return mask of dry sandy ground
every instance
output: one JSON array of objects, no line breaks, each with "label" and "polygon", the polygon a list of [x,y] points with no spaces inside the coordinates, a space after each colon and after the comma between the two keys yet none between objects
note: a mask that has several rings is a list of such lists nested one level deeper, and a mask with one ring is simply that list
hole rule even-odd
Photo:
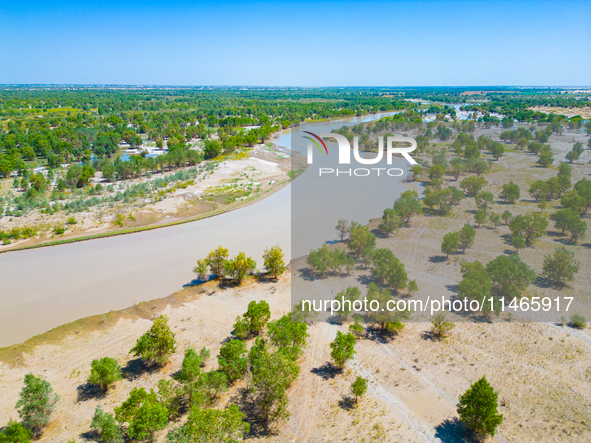
[{"label": "dry sandy ground", "polygon": [[[450,338],[441,342],[430,340],[429,323],[409,322],[399,336],[384,342],[367,339],[357,341],[355,357],[340,375],[326,368],[330,357],[329,344],[339,330],[346,331],[348,326],[318,323],[311,326],[307,349],[301,360],[301,374],[290,391],[290,419],[278,425],[276,435],[251,439],[272,442],[339,442],[384,441],[449,443],[463,441],[455,410],[458,397],[483,374],[498,392],[504,421],[492,442],[591,442],[591,329],[581,331],[551,323],[511,322],[506,316],[496,323],[457,322]],[[275,320],[290,308],[291,278],[288,274],[277,283],[251,283],[237,289],[215,289],[212,282],[159,301],[145,303],[124,313],[106,316],[103,324],[90,328],[77,324],[60,329],[69,331],[64,339],[54,337],[45,344],[23,348],[24,354],[0,353],[0,426],[17,417],[14,408],[24,375],[29,371],[45,376],[61,396],[57,411],[42,440],[48,442],[83,441],[97,403],[110,411],[124,400],[133,386],[155,387],[158,380],[179,370],[184,348],[208,346],[215,357],[223,341],[230,336],[235,317],[245,311],[250,300],[267,299]],[[390,247],[406,266],[410,279],[417,279],[420,298],[432,294],[451,296],[459,279],[460,259],[487,261],[511,249],[502,238],[509,228],[477,228],[476,243],[465,255],[458,254],[445,261],[439,249],[444,234],[473,221],[474,199],[466,199],[446,217],[421,216],[389,238],[379,238],[377,247]],[[145,373],[138,378],[121,380],[105,398],[79,399],[78,388],[84,386],[93,359],[108,355],[119,359],[124,367],[132,358],[128,354],[136,339],[150,327],[149,319],[161,312],[169,314],[171,327],[177,335],[178,348],[169,365],[157,373]],[[507,153],[486,176],[489,190],[498,195],[501,184],[512,180],[522,187],[522,203],[507,206],[496,203],[492,211],[510,210],[515,214],[538,210],[525,191],[531,181],[556,175],[557,168],[532,168],[538,157],[520,151]],[[532,284],[528,290],[540,295],[590,297],[590,252],[588,240],[576,246],[553,233],[553,221],[546,236],[519,253],[522,259],[539,273],[544,255],[564,244],[582,263],[576,282],[561,291]],[[350,277],[326,277],[312,282],[316,289],[331,294],[349,278],[354,285],[369,272],[360,269]],[[370,389],[357,408],[348,408],[349,387],[357,374],[370,379]],[[557,163],[572,147],[573,139],[586,142],[587,135],[567,133],[550,137]],[[588,151],[573,168],[573,182],[589,175]],[[230,391],[218,405],[223,407],[235,394]],[[311,283],[298,278],[294,285]],[[293,266],[297,276],[300,264],[296,261]],[[157,441],[163,441],[165,432],[160,432]],[[207,366],[216,368],[215,358]],[[476,132],[495,134],[498,130]]]},{"label": "dry sandy ground", "polygon": [[[355,359],[347,364],[342,374],[326,370],[330,355],[329,344],[339,330],[346,331],[347,327],[318,322],[309,328],[308,346],[301,360],[301,375],[290,390],[290,418],[277,426],[275,435],[253,438],[252,441],[342,442],[347,441],[453,442],[462,440],[462,431],[456,420],[455,407],[458,397],[483,374],[498,391],[504,420],[493,442],[579,442],[591,440],[591,338],[588,330],[578,331],[549,324],[521,323],[477,324],[459,322],[448,340],[439,342],[428,339],[429,323],[409,323],[399,336],[388,342],[358,339]],[[90,332],[75,330],[59,343],[39,346],[16,365],[1,364],[0,369],[1,426],[17,416],[14,408],[24,375],[29,371],[47,378],[61,398],[50,425],[40,441],[47,442],[84,441],[96,404],[110,411],[125,399],[133,386],[154,387],[159,379],[168,378],[179,369],[185,348],[206,346],[216,355],[223,340],[230,336],[235,317],[245,311],[250,300],[268,300],[274,320],[287,311],[290,305],[290,276],[286,275],[277,283],[248,284],[241,288],[219,290],[209,285],[192,288],[176,302],[171,298],[143,305],[144,318],[161,311],[170,316],[170,324],[177,337],[177,351],[170,364],[160,371],[122,380],[103,398],[80,398],[80,388],[85,385],[92,359],[104,356],[116,357],[124,366],[133,358],[127,354],[137,338],[151,326],[148,319],[124,315],[113,325]],[[356,409],[348,406],[349,386],[358,374],[371,380],[368,392]],[[217,406],[224,406],[235,392],[229,392]],[[158,433],[158,441],[164,441],[165,431]],[[214,358],[206,367],[217,367]]]}]

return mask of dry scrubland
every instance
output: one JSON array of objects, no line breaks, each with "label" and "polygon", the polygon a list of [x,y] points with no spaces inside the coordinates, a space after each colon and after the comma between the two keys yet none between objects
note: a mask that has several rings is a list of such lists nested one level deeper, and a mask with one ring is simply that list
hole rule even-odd
[{"label": "dry scrubland", "polygon": [[[591,337],[589,330],[579,331],[550,324],[524,323],[504,323],[492,324],[458,323],[450,338],[440,342],[428,339],[429,323],[408,323],[401,335],[387,342],[362,339],[357,341],[355,359],[347,363],[342,374],[327,369],[330,358],[329,344],[339,330],[346,332],[347,327],[318,322],[309,328],[308,345],[302,358],[300,376],[290,390],[289,419],[275,428],[276,435],[253,437],[251,441],[286,442],[399,441],[403,442],[460,441],[461,429],[456,420],[455,405],[459,396],[483,374],[499,392],[500,411],[505,418],[493,442],[582,442],[591,439],[591,417],[589,403],[591,396]],[[290,277],[288,273],[275,283],[246,283],[242,288],[218,289],[214,282],[184,290],[168,298],[144,304],[123,313],[112,313],[100,322],[100,317],[70,328],[70,332],[62,341],[40,345],[15,358],[15,354],[2,353],[0,393],[2,424],[17,416],[14,407],[25,374],[30,371],[44,376],[61,396],[51,422],[40,442],[84,441],[97,403],[109,411],[126,399],[132,387],[155,387],[158,380],[171,377],[180,367],[185,347],[207,346],[216,355],[223,341],[230,336],[235,317],[245,312],[249,301],[263,299],[270,304],[273,320],[278,318],[290,308]],[[170,363],[161,370],[124,378],[103,398],[84,396],[92,359],[106,355],[118,359],[124,368],[133,359],[127,352],[152,323],[148,319],[161,313],[167,314],[178,345]],[[368,392],[356,408],[349,408],[350,384],[358,374],[370,380]],[[215,407],[237,400],[240,381]],[[165,430],[157,434],[157,441],[164,441]],[[217,366],[213,357],[205,369]]]},{"label": "dry scrubland", "polygon": [[[144,227],[152,227],[191,220],[231,210],[255,202],[284,187],[289,181],[288,172],[291,166],[291,159],[275,150],[264,145],[258,145],[247,154],[247,158],[223,161],[191,184],[184,183],[180,186],[171,185],[160,197],[160,201],[155,201],[151,198],[145,198],[133,203],[118,202],[114,207],[96,206],[85,211],[68,214],[62,210],[52,215],[44,214],[37,209],[24,216],[18,217],[4,217],[0,219],[0,230],[8,231],[16,227],[22,228],[34,226],[38,227],[39,233],[31,238],[18,240],[6,245],[0,245],[0,251],[15,249],[47,242],[65,240]],[[12,179],[2,179],[0,183],[0,190],[8,192],[12,183]],[[129,186],[147,182],[146,176],[123,183]],[[56,235],[51,228],[56,226],[64,226],[68,228],[63,235]],[[173,175],[179,171],[154,174],[152,179]],[[68,221],[73,216],[76,220],[76,225],[69,225]],[[117,215],[122,216],[121,223],[117,222]]]},{"label": "dry scrubland", "polygon": [[[355,357],[340,374],[330,369],[330,343],[339,331],[348,332],[348,324],[316,323],[309,327],[308,345],[300,361],[301,374],[290,389],[289,419],[277,425],[272,435],[251,437],[250,441],[351,442],[461,442],[463,433],[455,412],[458,396],[483,375],[499,393],[499,411],[505,418],[492,442],[591,442],[591,330],[578,330],[553,323],[520,322],[505,316],[497,323],[457,322],[448,339],[439,342],[431,339],[429,323],[409,322],[400,334],[389,340],[358,339]],[[126,399],[132,387],[154,388],[160,378],[168,378],[180,369],[184,348],[208,346],[212,355],[205,369],[217,367],[215,357],[222,343],[231,335],[235,317],[245,312],[251,300],[267,300],[274,320],[290,310],[292,279],[288,272],[278,282],[264,283],[247,282],[239,288],[220,289],[214,280],[202,286],[190,287],[169,297],[123,311],[80,321],[28,343],[0,351],[0,424],[5,425],[10,418],[18,418],[14,408],[26,372],[44,376],[62,397],[41,442],[85,441],[96,404],[109,411]],[[454,254],[446,261],[439,248],[444,234],[474,220],[475,200],[467,197],[445,217],[427,215],[413,218],[410,227],[400,228],[393,236],[377,238],[377,247],[390,247],[405,265],[410,279],[417,279],[420,297],[436,294],[450,296],[459,281],[461,259],[486,262],[512,249],[502,235],[509,233],[507,226],[477,228],[475,245],[464,254]],[[135,342],[150,326],[150,319],[164,312],[177,339],[177,352],[163,369],[134,376],[130,373],[103,398],[84,397],[91,360],[104,356],[115,357],[124,367],[133,359],[128,353]],[[489,183],[484,189],[498,195],[501,185],[512,180],[521,187],[521,201],[513,205],[495,204],[492,210],[498,213],[508,209],[514,214],[540,211],[527,194],[530,182],[555,176],[558,168],[536,168],[537,156],[521,151],[507,152],[485,176]],[[546,235],[519,253],[523,261],[540,273],[544,256],[563,244],[582,262],[576,281],[561,291],[533,284],[527,291],[541,295],[589,297],[591,255],[587,239],[575,246],[554,232],[552,221]],[[587,135],[567,133],[550,136],[556,162],[563,160],[575,139],[586,143]],[[357,375],[370,380],[368,392],[357,407],[350,407],[350,385]],[[311,283],[332,296],[343,283],[343,277],[325,277]],[[589,174],[587,151],[573,167],[573,183]],[[222,397],[216,407],[239,401],[241,381]],[[367,270],[358,270],[347,278],[359,286],[358,277],[369,274]],[[476,131],[475,136],[485,133],[497,140],[498,129]],[[303,264],[301,258],[292,264],[297,276]],[[547,216],[552,213],[557,202],[548,202]],[[166,430],[157,433],[157,441],[164,441]]]}]

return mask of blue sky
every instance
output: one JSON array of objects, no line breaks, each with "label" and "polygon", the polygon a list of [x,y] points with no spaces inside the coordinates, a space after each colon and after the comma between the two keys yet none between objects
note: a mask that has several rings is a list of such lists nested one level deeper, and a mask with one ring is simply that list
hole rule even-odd
[{"label": "blue sky", "polygon": [[272,2],[103,1],[99,2],[9,1],[0,0],[0,83],[211,85],[323,86],[538,85],[591,86],[591,2],[545,1],[514,1]]}]

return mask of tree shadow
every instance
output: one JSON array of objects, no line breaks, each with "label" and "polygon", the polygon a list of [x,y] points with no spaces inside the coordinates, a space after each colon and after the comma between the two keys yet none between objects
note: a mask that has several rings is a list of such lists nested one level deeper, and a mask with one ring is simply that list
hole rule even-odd
[{"label": "tree shadow", "polygon": [[155,365],[148,365],[144,360],[140,358],[136,358],[136,359],[128,361],[125,367],[122,368],[122,377],[130,381],[133,381],[145,374],[153,373],[159,369],[159,367]]},{"label": "tree shadow", "polygon": [[[372,282],[377,283],[371,275],[366,274],[362,274],[357,277],[357,280],[363,285],[368,285]],[[380,286],[382,285],[377,285]]]},{"label": "tree shadow", "polygon": [[558,231],[551,230],[547,230],[546,233],[549,237],[563,237],[567,234],[562,233]]},{"label": "tree shadow", "polygon": [[441,256],[437,255],[435,256],[429,257],[429,262],[434,263],[439,263],[444,262],[448,259],[447,258],[446,256]]},{"label": "tree shadow", "polygon": [[444,420],[441,424],[435,427],[435,437],[440,439],[442,443],[462,443],[470,441],[466,439],[466,432],[465,428],[461,422],[458,418]]},{"label": "tree shadow", "polygon": [[567,237],[562,237],[564,238],[558,238],[553,241],[560,243],[564,245],[576,245],[576,243],[571,239]]},{"label": "tree shadow", "polygon": [[236,390],[229,400],[232,403],[236,404],[244,415],[244,420],[251,426],[247,437],[255,437],[253,438],[268,436],[276,434],[277,433],[264,424],[260,418],[259,410],[256,404],[256,398],[252,390],[247,387],[241,387]]},{"label": "tree shadow", "polygon": [[342,325],[344,321],[344,319],[342,316],[336,315],[330,315],[326,320],[329,324],[338,325]]},{"label": "tree shadow", "polygon": [[386,233],[380,229],[378,228],[376,228],[370,231],[376,238],[382,239],[388,239],[390,234]]},{"label": "tree shadow", "polygon": [[207,282],[212,279],[216,277],[212,276],[209,276],[206,279],[196,278],[190,281],[190,282],[183,285],[183,288],[189,287],[198,286],[202,284]]},{"label": "tree shadow", "polygon": [[104,398],[106,394],[99,385],[93,384],[87,382],[77,387],[77,402],[82,402],[87,401],[93,399],[99,399]]},{"label": "tree shadow", "polygon": [[323,365],[318,368],[314,368],[309,371],[325,380],[334,379],[338,375],[342,373],[342,369],[335,366],[329,362],[325,362]]},{"label": "tree shadow", "polygon": [[534,283],[537,287],[546,289],[555,287],[554,283],[549,279],[540,275],[538,275],[534,281]]},{"label": "tree shadow", "polygon": [[347,396],[343,395],[341,399],[338,402],[339,407],[346,411],[350,411],[354,409],[355,409],[356,405],[354,398]]},{"label": "tree shadow", "polygon": [[93,430],[92,429],[85,432],[79,434],[79,437],[86,441],[99,441],[100,436],[98,432],[99,431]]},{"label": "tree shadow", "polygon": [[456,294],[460,293],[459,292],[459,288],[457,284],[453,284],[448,285],[445,285],[446,289],[447,289],[452,292]]},{"label": "tree shadow", "polygon": [[314,280],[322,278],[320,274],[316,273],[315,271],[311,269],[306,267],[307,268],[301,268],[297,270],[302,278],[307,281],[314,281]]},{"label": "tree shadow", "polygon": [[431,331],[423,331],[421,334],[421,338],[424,340],[433,341],[439,341],[438,337]]},{"label": "tree shadow", "polygon": [[503,251],[504,254],[509,255],[518,255],[518,253],[514,250],[507,249]]},{"label": "tree shadow", "polygon": [[272,277],[271,275],[267,275],[266,273],[264,274],[262,274],[257,277],[257,282],[260,283],[277,283],[278,279],[279,278]]}]

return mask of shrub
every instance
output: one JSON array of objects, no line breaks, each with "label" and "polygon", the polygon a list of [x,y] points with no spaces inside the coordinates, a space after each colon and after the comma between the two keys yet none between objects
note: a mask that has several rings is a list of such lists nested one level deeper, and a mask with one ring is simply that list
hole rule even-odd
[{"label": "shrub", "polygon": [[560,247],[555,250],[553,255],[544,255],[543,273],[549,280],[558,285],[563,286],[565,282],[574,280],[574,276],[579,270],[579,262],[574,257],[574,253],[568,250],[564,247]]},{"label": "shrub", "polygon": [[494,436],[497,428],[503,421],[503,415],[497,414],[498,404],[498,395],[483,376],[480,380],[473,384],[464,394],[460,396],[457,411],[462,421],[468,428],[481,437]]},{"label": "shrub", "polygon": [[335,364],[338,367],[342,369],[347,360],[351,359],[356,353],[354,349],[355,343],[355,336],[350,333],[344,334],[338,331],[336,337],[334,341],[330,343],[331,351],[331,357],[335,363]]},{"label": "shrub", "polygon": [[123,438],[121,426],[117,422],[114,415],[103,411],[100,405],[97,405],[95,411],[91,424],[91,428],[98,434],[98,439],[100,442],[111,443],[118,443],[123,442]]},{"label": "shrub", "polygon": [[446,318],[444,313],[438,313],[433,317],[432,322],[432,333],[437,339],[441,339],[447,337],[449,333],[449,331],[455,327],[455,324],[452,322],[446,322]]},{"label": "shrub", "polygon": [[10,420],[8,424],[0,433],[0,443],[31,443],[31,431],[26,428],[20,423]]},{"label": "shrub", "polygon": [[210,409],[192,408],[184,430],[188,440],[178,440],[176,441],[199,442],[237,442],[242,441],[242,437],[250,432],[250,425],[244,421],[244,415],[234,403],[224,410]]},{"label": "shrub", "polygon": [[571,316],[570,320],[570,324],[573,328],[580,329],[584,329],[586,326],[586,320],[584,316],[577,314],[575,314]]},{"label": "shrub", "polygon": [[368,385],[367,383],[367,379],[358,376],[351,386],[351,390],[354,396],[355,396],[355,400],[356,404],[358,402],[358,398],[363,396],[366,393]]},{"label": "shrub", "polygon": [[222,372],[227,376],[227,380],[231,383],[239,379],[243,376],[247,369],[248,361],[246,346],[243,341],[234,339],[227,342],[219,349],[218,362],[221,373]]},{"label": "shrub", "polygon": [[21,418],[23,425],[30,429],[34,435],[40,435],[44,427],[49,424],[50,418],[55,409],[55,405],[59,399],[58,395],[54,393],[50,383],[40,377],[36,377],[31,373],[25,375],[24,382],[24,386],[21,391],[16,407]]},{"label": "shrub", "polygon": [[285,272],[286,268],[283,251],[278,245],[265,249],[263,256],[264,262],[264,266],[272,277],[275,278]]},{"label": "shrub", "polygon": [[117,381],[121,379],[121,367],[117,360],[108,357],[104,357],[99,360],[93,360],[91,364],[91,372],[88,381],[92,384],[99,385],[103,391],[107,392],[110,386]]},{"label": "shrub", "polygon": [[133,388],[127,400],[123,402],[120,407],[115,408],[115,418],[121,423],[129,423],[127,433],[132,441],[151,439],[156,431],[162,429],[167,426],[169,411],[158,400],[156,393],[151,389],[149,394],[144,388]]},{"label": "shrub", "polygon": [[150,364],[164,365],[168,360],[169,356],[176,351],[174,334],[170,329],[167,323],[169,318],[165,315],[162,315],[155,319],[151,328],[137,340],[136,345],[129,351],[134,353],[145,361]]}]

